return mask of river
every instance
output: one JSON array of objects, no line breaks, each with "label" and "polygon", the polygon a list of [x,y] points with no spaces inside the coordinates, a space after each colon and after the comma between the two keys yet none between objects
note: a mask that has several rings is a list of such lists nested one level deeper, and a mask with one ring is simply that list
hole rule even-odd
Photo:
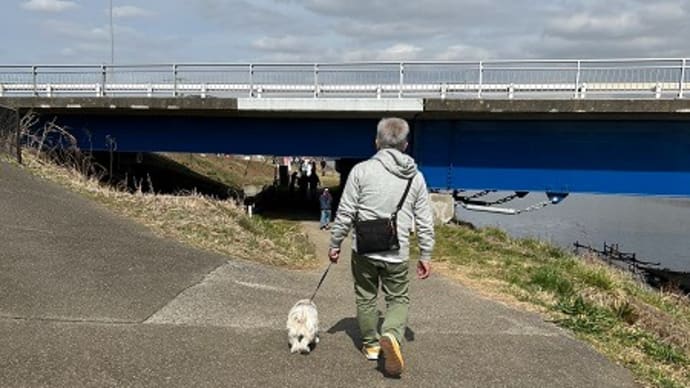
[{"label": "river", "polygon": [[[602,250],[604,243],[617,243],[622,252],[636,253],[638,259],[661,263],[663,267],[690,272],[690,199],[572,194],[561,203],[532,212],[512,216],[470,211],[458,207],[457,215],[461,220],[469,222],[477,226],[495,226],[515,237],[533,237],[572,250],[575,240]],[[544,193],[530,193],[526,198],[508,203],[503,207],[523,208],[545,199]],[[493,193],[488,199],[498,198],[508,193]]]}]

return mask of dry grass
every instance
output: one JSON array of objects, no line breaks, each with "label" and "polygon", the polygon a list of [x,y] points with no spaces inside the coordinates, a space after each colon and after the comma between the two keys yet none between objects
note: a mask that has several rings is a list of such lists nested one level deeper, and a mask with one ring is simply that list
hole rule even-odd
[{"label": "dry grass", "polygon": [[[322,187],[335,188],[339,187],[340,183],[340,174],[335,171],[329,170],[328,170],[326,176],[322,175],[318,176],[320,177]],[[320,174],[320,169],[319,172]]]},{"label": "dry grass", "polygon": [[264,161],[254,160],[245,160],[244,158],[233,156],[218,156],[214,154],[196,154],[164,153],[163,156],[176,162],[184,166],[197,173],[234,188],[240,188],[244,185],[257,185],[261,186],[265,185],[272,184],[274,179],[274,167],[270,159]]},{"label": "dry grass", "polygon": [[25,152],[25,166],[35,174],[65,186],[103,204],[116,213],[126,215],[149,227],[157,234],[163,237],[176,239],[196,247],[230,257],[295,268],[310,268],[316,265],[313,245],[295,222],[281,221],[266,221],[258,217],[250,218],[245,215],[244,211],[231,201],[223,201],[192,193],[184,195],[161,195],[138,192],[133,194],[101,184],[96,178],[88,178],[73,168],[59,166],[42,158],[31,152]]},{"label": "dry grass", "polygon": [[[23,138],[28,148],[24,150],[25,166],[35,174],[81,193],[106,206],[114,212],[128,216],[149,227],[158,235],[169,238],[173,238],[199,248],[231,257],[295,268],[313,267],[317,264],[313,246],[297,222],[281,221],[269,222],[258,217],[250,218],[234,202],[218,200],[193,193],[177,195],[163,195],[141,192],[141,185],[134,195],[126,191],[124,185],[117,189],[99,182],[104,170],[91,161],[90,157],[80,152],[76,140],[69,132],[52,122],[46,124],[39,130],[28,131],[27,128],[37,128],[37,116],[28,115],[22,118]],[[250,174],[260,180],[266,179],[268,170],[272,171],[272,166],[263,164],[258,167],[265,169]],[[228,164],[225,158],[220,159],[205,169],[218,170],[219,166]],[[234,177],[230,173],[238,168],[231,163],[223,176],[226,180]],[[224,182],[235,187],[238,182]],[[238,184],[249,181],[245,179]]]}]

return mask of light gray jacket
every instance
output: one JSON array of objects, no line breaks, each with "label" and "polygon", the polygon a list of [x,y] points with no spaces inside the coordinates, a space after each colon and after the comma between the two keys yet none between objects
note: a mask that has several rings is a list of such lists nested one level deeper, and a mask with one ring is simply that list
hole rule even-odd
[{"label": "light gray jacket", "polygon": [[[425,180],[415,163],[412,157],[397,150],[388,148],[380,151],[370,159],[355,165],[347,180],[332,229],[330,247],[338,249],[349,232],[356,215],[362,220],[390,217],[402,197],[409,178],[413,178],[410,190],[397,217],[397,229],[400,245],[400,250],[365,255],[371,258],[396,263],[403,262],[409,259],[409,236],[414,222],[421,252],[421,260],[430,260],[434,244],[434,234],[432,212]],[[356,242],[353,235],[353,247],[356,251]]]}]

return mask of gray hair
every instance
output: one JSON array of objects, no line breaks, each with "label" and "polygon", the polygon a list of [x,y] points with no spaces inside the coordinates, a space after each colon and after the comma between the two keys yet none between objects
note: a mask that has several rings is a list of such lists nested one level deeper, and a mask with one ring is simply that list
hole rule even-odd
[{"label": "gray hair", "polygon": [[377,143],[380,149],[389,148],[394,148],[400,151],[404,151],[407,144],[407,140],[409,133],[409,125],[404,119],[398,118],[382,118],[377,125]]}]

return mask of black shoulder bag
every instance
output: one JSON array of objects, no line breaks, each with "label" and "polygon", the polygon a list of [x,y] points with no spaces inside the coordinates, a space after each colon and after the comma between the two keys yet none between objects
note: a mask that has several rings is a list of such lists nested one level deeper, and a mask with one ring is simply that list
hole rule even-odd
[{"label": "black shoulder bag", "polygon": [[357,253],[362,254],[396,250],[400,248],[397,231],[397,214],[401,209],[410,189],[414,176],[408,180],[405,191],[397,206],[395,211],[390,218],[385,218],[361,221],[356,218],[354,223],[357,249]]}]

